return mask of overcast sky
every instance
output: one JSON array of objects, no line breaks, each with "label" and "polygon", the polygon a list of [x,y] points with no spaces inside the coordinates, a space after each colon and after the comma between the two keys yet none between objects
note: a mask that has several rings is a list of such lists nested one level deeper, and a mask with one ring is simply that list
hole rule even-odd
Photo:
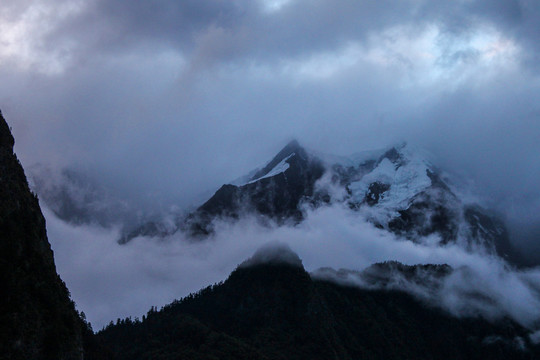
[{"label": "overcast sky", "polygon": [[286,142],[294,137],[308,147],[327,152],[343,154],[405,140],[415,141],[439,155],[446,166],[468,171],[474,180],[502,196],[538,203],[540,164],[540,106],[539,101],[540,5],[537,1],[489,0],[428,1],[244,0],[127,1],[113,0],[3,0],[0,9],[0,105],[17,138],[16,149],[25,166],[38,162],[53,165],[82,167],[123,191],[133,193],[176,192],[187,201],[190,195],[220,185],[267,161]]},{"label": "overcast sky", "polygon": [[296,137],[304,146],[325,152],[345,154],[407,140],[425,147],[438,156],[441,167],[464,174],[500,209],[504,209],[512,220],[535,225],[540,219],[540,5],[536,0],[377,1],[315,0],[186,0],[182,1],[60,0],[3,0],[0,6],[0,108],[15,132],[17,153],[26,167],[38,162],[55,167],[79,167],[125,196],[143,198],[172,193],[182,206],[199,193],[208,191],[263,164],[289,140]]},{"label": "overcast sky", "polygon": [[[328,153],[345,154],[407,140],[431,150],[442,168],[464,175],[493,206],[507,216],[516,239],[540,254],[540,63],[540,2],[533,0],[363,0],[170,0],[136,1],[112,0],[2,0],[0,7],[0,106],[16,137],[16,150],[25,168],[35,163],[56,167],[79,167],[124,196],[146,198],[153,194],[170,194],[187,204],[195,195],[230,181],[269,160],[287,142],[295,137],[308,148]],[[89,298],[83,294],[108,288],[102,273],[110,273],[120,260],[131,266],[138,256],[131,252],[112,252],[100,274],[89,273],[102,255],[89,241],[74,249],[63,242],[70,236],[87,239],[115,238],[86,228],[72,229],[51,220],[50,235],[62,275],[78,302],[82,301],[100,324],[123,309],[119,291],[108,296],[121,304],[115,309],[99,313],[104,298],[99,293]],[[175,262],[154,270],[162,260],[159,247],[149,252],[146,284],[168,288],[155,294],[162,303],[213,281],[222,280],[234,264],[252,251],[252,246],[239,246],[242,250],[226,261],[185,268],[206,274],[176,293],[178,277],[173,275],[174,287],[155,282],[152,273],[160,276],[179,269]],[[125,273],[118,273],[118,284],[132,284],[128,265]],[[301,255],[312,268],[320,264],[308,250]],[[141,300],[136,312],[159,300]],[[348,266],[338,258],[331,266]],[[384,259],[374,255],[369,261]],[[420,261],[422,257],[403,257]]]}]

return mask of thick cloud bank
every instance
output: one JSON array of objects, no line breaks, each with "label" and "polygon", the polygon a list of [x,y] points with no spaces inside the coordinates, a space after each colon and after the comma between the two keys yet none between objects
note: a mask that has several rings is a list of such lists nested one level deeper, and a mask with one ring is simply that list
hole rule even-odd
[{"label": "thick cloud bank", "polygon": [[[449,276],[416,284],[398,277],[392,279],[386,288],[402,289],[433,305],[441,307],[458,316],[482,316],[489,319],[512,318],[532,330],[537,329],[540,323],[540,269],[519,271],[511,268],[499,259],[483,254],[469,253],[456,246],[438,247],[417,244],[396,237],[362,220],[359,214],[336,205],[308,212],[306,221],[295,227],[269,227],[259,225],[255,219],[246,218],[235,224],[217,223],[216,236],[202,243],[187,242],[179,235],[163,240],[139,238],[125,245],[117,245],[115,233],[98,231],[92,228],[66,226],[46,210],[49,232],[60,274],[65,279],[80,310],[84,310],[94,327],[98,328],[119,317],[143,315],[151,306],[160,306],[208,285],[225,279],[229,273],[246,259],[251,262],[282,261],[302,265],[320,278],[320,267],[343,268],[360,271],[376,262],[396,260],[406,264],[449,264],[454,269]],[[369,288],[373,287],[352,276],[343,279],[328,271],[324,276]],[[435,283],[437,288],[426,287],[427,283]]]}]

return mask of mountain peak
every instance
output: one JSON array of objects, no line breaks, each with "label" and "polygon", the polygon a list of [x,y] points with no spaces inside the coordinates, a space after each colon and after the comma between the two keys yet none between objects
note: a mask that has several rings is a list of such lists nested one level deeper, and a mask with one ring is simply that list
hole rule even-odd
[{"label": "mountain peak", "polygon": [[252,257],[242,263],[239,267],[249,267],[257,265],[289,265],[296,267],[303,268],[302,262],[298,255],[285,243],[277,242],[272,242],[262,246],[256,251]]},{"label": "mountain peak", "polygon": [[379,163],[385,159],[387,159],[392,163],[399,167],[407,162],[411,156],[416,156],[417,150],[413,149],[409,146],[408,146],[406,142],[402,142],[393,146],[386,151],[383,155],[381,155],[378,161]]},{"label": "mountain peak", "polygon": [[283,150],[287,149],[291,149],[291,151],[294,151],[296,149],[302,149],[301,145],[299,143],[296,139],[292,139],[283,149]]},{"label": "mountain peak", "polygon": [[301,147],[297,140],[291,140],[286,146],[282,148],[274,158],[262,169],[258,171],[251,177],[251,181],[262,177],[269,173],[273,169],[279,164],[283,161],[287,161],[288,159],[296,155],[303,159],[307,159],[307,153],[304,148]]},{"label": "mountain peak", "polygon": [[274,158],[273,160],[275,160],[279,159],[280,162],[283,158],[284,158],[294,153],[305,153],[305,150],[296,139],[292,139],[294,140],[289,141],[278,153]]}]

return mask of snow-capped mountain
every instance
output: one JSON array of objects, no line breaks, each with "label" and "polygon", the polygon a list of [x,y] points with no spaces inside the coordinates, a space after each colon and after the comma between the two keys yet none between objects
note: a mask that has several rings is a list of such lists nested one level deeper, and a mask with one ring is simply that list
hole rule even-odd
[{"label": "snow-capped mountain", "polygon": [[326,170],[322,161],[317,157],[309,153],[299,145],[297,141],[293,141],[288,144],[270,161],[262,168],[251,171],[248,175],[236,180],[231,184],[226,184],[222,186],[205,202],[188,215],[176,218],[176,227],[165,231],[152,231],[156,228],[164,229],[158,222],[147,222],[131,232],[123,234],[120,242],[126,242],[138,236],[167,236],[181,230],[193,237],[200,238],[210,235],[213,231],[213,221],[219,218],[224,219],[235,220],[247,213],[261,215],[261,220],[266,219],[274,221],[279,224],[300,222],[304,215],[302,207],[306,202],[319,202],[319,194],[315,192],[315,183],[322,177]]},{"label": "snow-capped mountain", "polygon": [[[280,225],[294,225],[304,220],[307,209],[338,203],[342,204],[379,228],[415,242],[443,245],[453,243],[469,249],[479,249],[516,261],[516,255],[511,246],[505,225],[499,218],[476,204],[464,199],[459,188],[451,183],[433,163],[427,153],[405,143],[385,149],[358,153],[347,157],[334,156],[307,151],[296,141],[291,141],[262,168],[256,170],[230,184],[223,185],[204,203],[188,214],[177,212],[151,218],[141,216],[137,222],[127,215],[119,216],[130,220],[124,224],[120,242],[126,242],[138,236],[163,237],[182,231],[192,237],[201,239],[213,233],[215,220],[220,219],[234,221],[246,214],[255,215],[264,222],[270,221]],[[34,176],[37,192],[60,217],[77,222],[93,221],[99,223],[103,219],[120,218],[108,215],[112,210],[121,214],[124,210],[117,203],[113,209],[99,207],[94,200],[102,197],[99,192],[82,185],[81,181],[68,174],[63,175],[68,179],[63,186],[42,185],[38,177]],[[76,191],[68,191],[74,184],[78,185]],[[87,190],[81,199],[81,188]]]},{"label": "snow-capped mountain", "polygon": [[239,218],[244,212],[256,213],[273,220],[279,224],[287,222],[300,222],[303,218],[302,204],[306,202],[314,202],[317,198],[315,183],[323,176],[325,169],[323,163],[316,157],[308,153],[296,141],[292,141],[286,146],[263,168],[257,171],[243,184],[236,185],[228,184],[222,186],[214,195],[187,218],[184,227],[191,235],[207,235],[212,232],[212,222],[216,217]]},{"label": "snow-capped mountain", "polygon": [[429,155],[406,144],[402,144],[385,151],[380,155],[371,152],[369,157],[358,157],[361,161],[330,165],[332,173],[347,190],[348,195],[345,200],[351,208],[364,213],[367,219],[379,227],[418,242],[436,242],[444,245],[453,242],[468,248],[479,247],[507,258],[514,256],[504,223],[494,215],[482,208],[478,204],[470,203],[458,196],[458,192],[449,185],[440,172],[429,160]]},{"label": "snow-capped mountain", "polygon": [[340,201],[354,211],[360,212],[365,218],[376,226],[413,241],[441,244],[456,243],[469,249],[476,248],[508,258],[514,257],[505,226],[501,220],[478,205],[460,198],[457,191],[449,185],[424,151],[405,144],[378,151],[362,152],[349,157],[340,157],[309,153],[294,140],[284,148],[262,169],[257,172],[243,184],[222,186],[212,197],[187,218],[181,227],[193,235],[207,235],[212,232],[212,221],[218,217],[236,219],[245,212],[255,213],[271,219],[278,224],[299,222],[303,220],[305,208],[323,206]]}]

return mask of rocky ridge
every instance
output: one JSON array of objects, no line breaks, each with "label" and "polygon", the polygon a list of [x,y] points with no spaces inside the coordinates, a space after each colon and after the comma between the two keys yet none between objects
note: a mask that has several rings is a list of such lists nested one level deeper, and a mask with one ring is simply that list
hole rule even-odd
[{"label": "rocky ridge", "polygon": [[0,112],[0,282],[3,286],[3,294],[0,298],[0,357],[7,359],[83,359],[83,346],[82,331],[84,325],[77,312],[65,284],[57,274],[51,248],[47,238],[44,218],[41,212],[37,196],[30,191],[22,166],[13,151],[14,141],[7,123]]}]

